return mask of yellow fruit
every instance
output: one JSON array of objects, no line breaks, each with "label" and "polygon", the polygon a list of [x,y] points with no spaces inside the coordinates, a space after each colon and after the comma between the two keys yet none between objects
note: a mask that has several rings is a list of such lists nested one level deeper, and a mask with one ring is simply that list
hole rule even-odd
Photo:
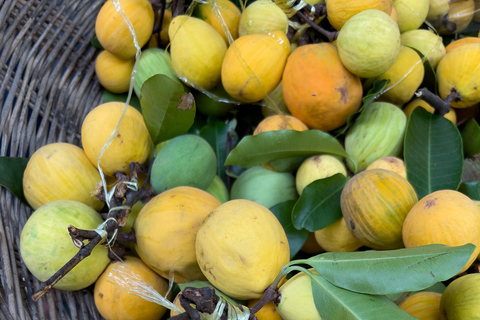
[{"label": "yellow fruit", "polygon": [[199,3],[196,8],[199,17],[208,23],[220,34],[228,45],[229,41],[225,28],[226,27],[232,38],[232,40],[238,39],[238,29],[241,13],[237,6],[232,2],[228,0],[208,0],[207,3]]},{"label": "yellow fruit", "polygon": [[[116,135],[104,152],[100,161],[100,166],[104,174],[112,176],[114,172],[118,171],[129,173],[129,166],[131,162],[137,162],[143,164],[148,157],[151,145],[151,139],[142,115],[135,108],[128,106],[125,114]],[[120,102],[109,102],[100,105],[89,112],[83,122],[81,131],[82,145],[88,158],[93,165],[97,166],[100,154],[104,146],[117,126],[123,111],[125,103]]]},{"label": "yellow fruit", "polygon": [[401,32],[418,29],[426,19],[429,9],[429,0],[393,0],[393,5],[397,13],[397,23]]},{"label": "yellow fruit", "polygon": [[222,84],[229,95],[235,99],[244,103],[251,103],[261,100],[274,90],[281,80],[284,67],[289,53],[290,53],[289,42],[285,34],[279,31],[275,31],[270,34],[253,34],[244,36],[237,39],[228,49],[224,59],[221,71]]},{"label": "yellow fruit", "polygon": [[349,116],[359,109],[362,99],[362,87],[360,79],[345,68],[340,59],[337,50],[333,45],[326,43],[313,44],[301,46],[294,51],[289,57],[283,73],[282,88],[285,102],[292,115],[299,119],[310,128],[326,131],[331,131],[345,124]]},{"label": "yellow fruit", "polygon": [[440,302],[442,295],[441,293],[431,292],[424,291],[426,292],[419,292],[411,295],[398,306],[409,314],[421,320],[440,320]]},{"label": "yellow fruit", "polygon": [[134,229],[136,233],[136,251],[147,265],[163,277],[168,278],[172,268],[174,270],[174,282],[179,283],[196,280],[204,280],[205,278],[197,263],[195,251],[195,239],[197,232],[203,220],[209,213],[220,205],[219,201],[213,196],[205,191],[191,187],[182,186],[170,189],[161,193],[152,199],[143,207],[134,223]]},{"label": "yellow fruit", "polygon": [[419,51],[423,56],[427,58],[432,68],[436,69],[437,66],[442,57],[446,54],[445,46],[444,46],[442,38],[432,31],[424,29],[416,29],[414,30],[407,31],[401,34],[401,39],[402,45],[413,48]]},{"label": "yellow fruit", "polygon": [[325,252],[325,251],[318,243],[315,237],[315,233],[314,232],[310,232],[308,237],[301,249],[301,251],[312,255],[316,255]]},{"label": "yellow fruit", "polygon": [[476,37],[467,37],[465,38],[457,39],[446,46],[446,53],[448,53],[454,49],[462,45],[472,43],[480,43],[480,38]]},{"label": "yellow fruit", "polygon": [[[281,316],[279,315],[273,302],[274,301],[270,301],[262,307],[255,315],[256,316],[258,320],[282,320]],[[247,306],[248,308],[252,308],[259,300],[260,299],[255,299],[253,300],[249,300]]]},{"label": "yellow fruit", "polygon": [[341,198],[341,204],[342,212],[348,228],[354,237],[360,240],[365,245],[373,249],[381,250],[386,249],[397,249],[403,247],[402,236],[402,226],[407,215],[410,210],[418,201],[416,193],[410,183],[404,178],[393,172],[381,169],[373,169],[358,173],[349,180],[342,191]]},{"label": "yellow fruit", "polygon": [[220,79],[222,64],[227,48],[226,44],[222,37],[210,24],[198,18],[191,17],[184,15],[178,15],[171,21],[168,32],[171,41],[170,48],[170,53],[172,61],[172,65],[178,77],[190,86],[200,90],[210,90],[220,83]]},{"label": "yellow fruit", "polygon": [[286,34],[288,27],[288,18],[284,12],[272,0],[257,0],[257,1],[250,3],[242,13],[239,23],[239,36],[241,37],[252,34],[264,34],[278,30]]},{"label": "yellow fruit", "polygon": [[393,0],[369,0],[361,1],[339,0],[327,0],[326,5],[328,14],[327,15],[328,20],[333,27],[337,30],[340,30],[347,21],[356,14],[362,11],[369,9],[376,9],[384,12],[389,15],[392,13],[393,5]]},{"label": "yellow fruit", "polygon": [[[408,119],[410,115],[416,107],[421,107],[433,114],[435,110],[432,106],[423,100],[421,99],[415,99],[409,103],[405,106],[403,110]],[[449,120],[455,125],[456,125],[456,113],[454,108],[450,108],[450,111],[444,115],[445,118]]]},{"label": "yellow fruit", "polygon": [[402,45],[397,59],[391,68],[377,78],[380,80],[390,80],[381,96],[381,98],[398,105],[402,105],[410,101],[422,82],[424,77],[424,68],[423,63],[419,55],[412,49]]},{"label": "yellow fruit", "polygon": [[458,246],[471,243],[477,246],[470,259],[459,273],[463,272],[471,265],[478,255],[480,251],[480,211],[477,205],[469,198],[458,191],[450,190],[439,190],[431,193],[421,199],[409,212],[404,222],[403,229],[403,240],[406,248],[415,247],[431,244],[442,244],[450,246]]},{"label": "yellow fruit", "polygon": [[453,50],[444,56],[437,67],[437,74],[439,86],[439,93],[442,98],[446,97],[450,94],[452,89],[456,89],[460,95],[460,100],[453,101],[451,106],[457,108],[466,108],[474,105],[480,102],[480,64],[477,62],[480,61],[480,44],[465,44]]},{"label": "yellow fruit", "polygon": [[399,158],[390,156],[388,157],[384,157],[374,161],[368,166],[367,166],[366,170],[377,169],[383,169],[391,171],[396,173],[406,179],[407,178],[405,165],[403,160]]},{"label": "yellow fruit", "polygon": [[314,181],[319,179],[323,179],[334,175],[340,173],[347,177],[347,172],[345,164],[337,158],[333,156],[324,154],[326,155],[318,155],[310,157],[304,160],[298,169],[295,177],[296,183],[296,188],[300,196],[306,186]]},{"label": "yellow fruit", "polygon": [[123,19],[121,14],[116,10],[116,3],[118,2],[123,10],[124,15],[130,22],[134,29],[138,44],[141,47],[147,43],[153,31],[154,17],[154,13],[151,5],[148,0],[117,0],[113,1],[106,1],[99,12],[96,19],[95,29],[96,35],[103,48],[119,58],[124,59],[130,59],[134,57],[137,50],[134,44],[132,35],[128,25]]},{"label": "yellow fruit", "polygon": [[158,275],[138,258],[127,256],[123,262],[114,262],[110,263],[103,273],[95,283],[94,294],[95,305],[102,316],[107,320],[156,320],[162,318],[167,309],[159,304],[149,301],[143,298],[129,293],[124,290],[129,290],[129,284],[125,283],[126,288],[123,288],[122,283],[116,283],[115,276],[122,282],[122,275],[117,273],[116,269],[139,278],[162,296],[165,296],[169,288],[168,281]]},{"label": "yellow fruit", "polygon": [[260,298],[265,290],[274,280],[282,268],[289,260],[290,253],[288,241],[283,227],[271,211],[259,204],[248,200],[238,199],[228,201],[212,211],[199,228],[196,239],[196,252],[198,264],[206,277],[214,286],[232,298],[244,300]]},{"label": "yellow fruit", "polygon": [[474,0],[457,0],[453,1],[449,1],[449,11],[447,15],[439,17],[436,21],[432,21],[433,26],[434,26],[439,34],[452,34],[459,33],[465,30],[468,26],[472,20],[474,15],[475,5]]},{"label": "yellow fruit", "polygon": [[433,21],[431,20],[435,21],[442,18],[443,16],[447,15],[450,9],[449,6],[449,0],[430,0],[429,7],[429,9],[426,20]]},{"label": "yellow fruit", "polygon": [[105,89],[114,93],[123,93],[128,91],[130,83],[132,71],[135,63],[134,59],[123,60],[118,58],[114,55],[105,50],[100,53],[95,61],[95,71],[100,83]]},{"label": "yellow fruit", "polygon": [[348,229],[345,219],[342,217],[335,222],[329,226],[323,229],[315,231],[315,238],[318,244],[328,252],[352,252],[358,249],[363,246],[362,242],[354,237]]},{"label": "yellow fruit", "polygon": [[440,320],[480,320],[480,297],[479,293],[480,283],[480,273],[472,273],[459,277],[449,284],[442,295],[440,303]]},{"label": "yellow fruit", "polygon": [[[162,21],[162,25],[160,33],[158,33],[152,34],[148,44],[148,48],[156,48],[160,47],[165,48],[168,44],[170,41],[168,34],[168,31],[170,23],[172,19],[172,14],[171,9],[166,9],[164,12],[163,20]],[[160,9],[157,14],[157,19],[161,18],[160,17]]]},{"label": "yellow fruit", "polygon": [[[280,301],[277,306],[277,310],[283,320],[322,320],[315,306],[312,290],[311,277],[304,272],[300,272],[289,279],[280,287],[278,291],[280,295]],[[318,274],[315,270],[311,269],[308,271]]]},{"label": "yellow fruit", "polygon": [[90,162],[84,151],[80,148],[72,144],[64,143],[52,143],[39,148],[32,156],[29,160],[23,176],[23,190],[25,197],[32,208],[35,210],[47,203],[57,200],[76,200],[94,208],[98,211],[103,208],[104,204],[95,197],[94,193],[100,186],[101,178],[99,172]]}]

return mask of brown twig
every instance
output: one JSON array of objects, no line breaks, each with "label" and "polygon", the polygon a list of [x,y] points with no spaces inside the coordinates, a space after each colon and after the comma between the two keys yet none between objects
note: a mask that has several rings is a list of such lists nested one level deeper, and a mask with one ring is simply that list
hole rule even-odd
[{"label": "brown twig", "polygon": [[310,25],[313,29],[317,31],[326,37],[331,42],[337,39],[339,31],[329,31],[320,26],[310,19],[303,13],[300,11],[298,11],[297,14],[300,18]]},{"label": "brown twig", "polygon": [[460,100],[460,96],[458,92],[455,88],[452,88],[451,92],[446,98],[442,99],[437,95],[429,91],[428,88],[422,88],[417,91],[416,96],[423,99],[435,109],[434,114],[438,115],[443,116],[449,112],[451,103],[456,100]]}]

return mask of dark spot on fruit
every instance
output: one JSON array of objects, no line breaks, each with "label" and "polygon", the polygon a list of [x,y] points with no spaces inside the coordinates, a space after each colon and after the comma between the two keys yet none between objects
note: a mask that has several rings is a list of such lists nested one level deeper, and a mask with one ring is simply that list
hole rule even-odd
[{"label": "dark spot on fruit", "polygon": [[208,270],[208,273],[212,276],[215,281],[216,279],[216,278],[211,271],[212,270]]},{"label": "dark spot on fruit", "polygon": [[431,207],[436,205],[436,202],[437,198],[433,198],[435,199],[427,200],[425,204],[424,209],[427,209]]},{"label": "dark spot on fruit", "polygon": [[99,293],[99,296],[102,300],[103,298],[103,293]]},{"label": "dark spot on fruit", "polygon": [[335,90],[339,92],[341,95],[340,102],[341,100],[341,102],[346,104],[347,102],[348,94],[348,90],[346,88],[340,87],[342,88],[336,88]]},{"label": "dark spot on fruit", "polygon": [[240,255],[239,254],[239,258],[242,264],[246,264],[246,261],[244,257]]},{"label": "dark spot on fruit", "polygon": [[355,224],[353,220],[350,220],[350,226],[353,231],[355,228]]},{"label": "dark spot on fruit", "polygon": [[283,245],[284,245],[286,244],[282,241],[279,242]]},{"label": "dark spot on fruit", "polygon": [[117,135],[117,138],[120,138],[121,136],[121,134],[119,132]]},{"label": "dark spot on fruit", "polygon": [[312,94],[313,98],[314,97],[318,96],[316,94]]}]

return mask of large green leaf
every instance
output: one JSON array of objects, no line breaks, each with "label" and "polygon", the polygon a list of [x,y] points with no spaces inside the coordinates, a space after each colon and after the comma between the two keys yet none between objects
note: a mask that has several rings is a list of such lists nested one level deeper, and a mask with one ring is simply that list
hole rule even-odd
[{"label": "large green leaf", "polygon": [[389,81],[390,80],[374,80],[373,84],[367,93],[363,98],[362,105],[359,110],[355,113],[349,116],[345,125],[333,131],[333,135],[337,137],[346,133],[346,132],[351,126],[358,117],[365,107],[367,106],[379,97],[380,93],[384,90]]},{"label": "large green leaf", "polygon": [[142,87],[140,97],[140,102],[143,116],[148,129],[154,144],[173,138],[179,135],[187,133],[194,121],[196,110],[193,95],[186,92],[184,87],[180,82],[173,80],[167,76],[162,74],[156,74],[145,81]]},{"label": "large green leaf", "polygon": [[298,156],[305,156],[325,153],[348,157],[348,155],[338,140],[329,134],[318,130],[294,131],[296,130],[281,130],[277,131],[269,131],[258,134],[254,136],[252,135],[245,136],[230,153],[227,158],[225,164],[228,165],[236,165],[247,168],[251,167],[274,160]]},{"label": "large green leaf", "polygon": [[377,296],[358,293],[343,289],[332,284],[320,275],[310,274],[311,278],[313,296],[315,305],[322,319],[362,320],[383,320],[387,318],[398,320],[411,320],[418,319],[410,315],[400,308],[392,301],[384,296]]},{"label": "large green leaf", "polygon": [[[121,102],[125,103],[126,102],[128,98],[128,94],[127,93],[119,94],[113,93],[107,90],[104,90],[102,98],[102,103],[115,102]],[[140,102],[137,96],[132,91],[131,99],[130,97],[129,105],[141,112]]]},{"label": "large green leaf", "polygon": [[462,134],[463,145],[465,157],[472,157],[480,152],[480,127],[475,119],[471,118],[462,130],[461,134]]},{"label": "large green leaf", "polygon": [[417,193],[419,199],[435,191],[446,189],[457,190],[461,181],[463,166],[463,154],[462,141],[460,133],[453,123],[442,116],[431,114],[423,108],[415,108],[408,121],[404,142],[404,159],[407,173],[407,177]]},{"label": "large green leaf", "polygon": [[469,182],[466,182],[461,184],[459,188],[459,191],[471,198],[473,200],[475,200],[480,201],[480,181],[473,181]]},{"label": "large green leaf", "polygon": [[224,165],[227,155],[228,138],[229,134],[234,135],[234,131],[228,123],[221,121],[215,121],[201,128],[199,135],[205,139],[211,145],[214,150],[216,154],[217,164],[217,174],[225,183],[227,176],[225,170],[225,165]]},{"label": "large green leaf", "polygon": [[290,201],[283,202],[276,205],[271,208],[270,209],[274,215],[275,215],[282,225],[286,233],[290,250],[290,260],[298,253],[305,243],[310,233],[308,230],[304,229],[298,230],[293,226],[292,217],[292,210],[297,200],[288,200]]},{"label": "large green leaf", "polygon": [[29,160],[28,158],[12,157],[0,157],[0,185],[6,188],[12,192],[19,200],[28,205],[23,192],[23,178],[24,172]]},{"label": "large green leaf", "polygon": [[403,292],[422,290],[436,283],[449,279],[458,273],[465,265],[476,248],[471,244],[455,247],[451,247],[439,244],[393,250],[377,251],[372,250],[356,252],[329,252],[318,255],[306,260],[295,260],[288,264],[307,264],[314,268],[329,281],[339,287],[349,290],[362,293],[381,295]]},{"label": "large green leaf", "polygon": [[340,203],[341,192],[348,179],[342,174],[338,173],[330,177],[313,181],[313,182],[306,186],[292,211],[292,218],[294,226],[299,230],[304,228],[311,232],[313,232],[327,227],[342,217],[342,213]]}]

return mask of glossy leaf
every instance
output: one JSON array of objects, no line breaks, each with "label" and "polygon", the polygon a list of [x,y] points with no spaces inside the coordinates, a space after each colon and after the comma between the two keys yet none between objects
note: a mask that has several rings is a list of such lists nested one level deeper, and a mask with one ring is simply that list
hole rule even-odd
[{"label": "glossy leaf", "polygon": [[466,182],[461,184],[458,191],[459,191],[466,195],[473,200],[480,201],[480,181],[472,181],[470,182]]},{"label": "glossy leaf", "polygon": [[247,168],[251,167],[274,160],[304,155],[305,156],[314,155],[323,153],[349,157],[339,141],[329,134],[318,130],[294,131],[296,130],[280,130],[278,131],[267,131],[254,136],[253,135],[245,136],[230,153],[227,158],[225,164],[228,165],[236,165]]},{"label": "glossy leaf", "polygon": [[155,144],[175,137],[179,135],[187,133],[194,121],[196,110],[193,95],[186,92],[184,87],[180,82],[173,80],[167,76],[162,74],[156,74],[145,81],[141,89],[140,101],[143,117],[152,139]]},{"label": "glossy leaf", "polygon": [[398,320],[411,320],[418,319],[410,315],[400,308],[392,301],[384,296],[377,296],[358,293],[340,288],[332,284],[323,277],[315,274],[311,274],[312,291],[315,305],[322,319],[362,320],[383,320],[388,318]]},{"label": "glossy leaf", "polygon": [[[221,121],[215,121],[205,126],[200,130],[199,135],[205,139],[212,147],[215,152],[217,161],[217,174],[225,183],[227,177],[224,164],[227,156],[227,152],[229,135],[232,136],[235,134],[229,124]],[[229,141],[232,143],[232,140]]]},{"label": "glossy leaf", "polygon": [[275,215],[282,225],[286,233],[290,249],[290,260],[298,253],[305,243],[310,233],[308,230],[304,229],[299,230],[294,227],[292,219],[292,210],[297,200],[288,200],[290,201],[283,202],[272,207],[270,210]]},{"label": "glossy leaf", "polygon": [[[102,98],[102,103],[113,102],[121,102],[125,103],[127,101],[128,95],[127,93],[121,94],[116,94],[106,90],[104,90]],[[140,102],[137,96],[136,96],[133,92],[129,102],[129,105],[141,112]]]},{"label": "glossy leaf", "polygon": [[419,291],[431,286],[436,283],[449,279],[458,273],[466,264],[476,247],[471,244],[455,247],[451,247],[439,244],[393,250],[377,251],[372,250],[356,252],[329,252],[318,255],[306,260],[296,260],[289,264],[307,264],[314,268],[329,281],[339,287],[349,290],[362,293],[381,295],[412,291]]},{"label": "glossy leaf", "polygon": [[431,114],[423,108],[415,108],[408,121],[404,141],[404,158],[407,174],[407,178],[414,188],[417,193],[419,199],[432,192],[445,189],[457,190],[461,181],[463,168],[463,152],[462,141],[460,133],[453,123],[441,116],[437,115]]},{"label": "glossy leaf", "polygon": [[0,185],[6,188],[12,192],[19,200],[28,205],[23,192],[23,178],[24,172],[29,160],[28,158],[12,157],[0,157]]},{"label": "glossy leaf", "polygon": [[371,103],[377,98],[378,98],[385,88],[389,81],[390,80],[375,80],[372,86],[364,97],[363,96],[362,105],[359,110],[355,113],[349,116],[345,125],[340,128],[335,130],[332,132],[335,137],[345,134],[346,132],[351,126],[355,120],[359,116],[363,109]]},{"label": "glossy leaf", "polygon": [[462,130],[461,134],[462,134],[463,145],[465,157],[472,157],[480,152],[480,127],[475,119],[471,118]]},{"label": "glossy leaf", "polygon": [[97,37],[96,36],[92,38],[90,42],[93,47],[97,49],[104,50],[103,46],[100,43]]},{"label": "glossy leaf", "polygon": [[316,180],[306,186],[294,207],[292,213],[292,218],[295,228],[299,230],[304,228],[311,232],[313,232],[327,227],[342,217],[342,213],[340,203],[341,192],[348,179],[343,175],[339,173],[333,176],[323,179]]}]

